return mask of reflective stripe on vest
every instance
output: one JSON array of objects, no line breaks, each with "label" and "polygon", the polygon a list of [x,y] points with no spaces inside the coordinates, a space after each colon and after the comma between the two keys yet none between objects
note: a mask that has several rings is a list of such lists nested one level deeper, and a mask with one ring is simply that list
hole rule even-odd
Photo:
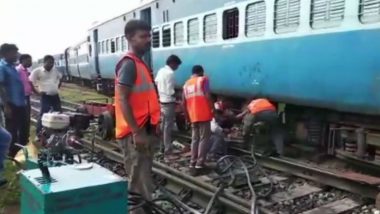
[{"label": "reflective stripe on vest", "polygon": [[136,93],[148,91],[156,88],[155,87],[153,83],[154,82],[149,82],[144,71],[136,71],[139,72],[142,79],[142,80],[141,84],[137,85],[135,84],[132,88],[132,92],[138,92]]},{"label": "reflective stripe on vest", "polygon": [[205,96],[202,86],[202,83],[204,79],[203,77],[197,77],[196,82],[196,84],[186,85],[185,86],[185,97],[186,99],[197,96]]}]

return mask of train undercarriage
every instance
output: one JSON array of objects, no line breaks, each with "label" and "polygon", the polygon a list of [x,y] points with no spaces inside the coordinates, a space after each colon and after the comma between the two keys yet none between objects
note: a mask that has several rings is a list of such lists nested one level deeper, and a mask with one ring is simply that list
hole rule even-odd
[{"label": "train undercarriage", "polygon": [[[380,166],[380,116],[374,116],[340,112],[327,109],[308,107],[282,103],[278,103],[279,116],[285,131],[286,147],[312,153],[314,157],[336,156],[340,158],[357,162],[360,164],[372,165],[374,167]],[[108,139],[113,137],[114,117],[112,112],[104,112],[100,118],[100,127],[103,138]],[[183,112],[181,104],[181,92],[177,91],[176,125],[178,130],[182,132],[189,131]],[[232,97],[227,97],[222,95],[214,94],[215,99],[221,99],[236,113],[242,109],[246,100],[242,98]],[[104,93],[109,95],[113,93],[115,82],[104,80],[99,88]],[[241,122],[234,122],[237,131],[241,126]],[[240,138],[239,133],[234,138]],[[267,138],[259,138],[261,139],[268,140]],[[244,147],[248,148],[246,144]]]}]

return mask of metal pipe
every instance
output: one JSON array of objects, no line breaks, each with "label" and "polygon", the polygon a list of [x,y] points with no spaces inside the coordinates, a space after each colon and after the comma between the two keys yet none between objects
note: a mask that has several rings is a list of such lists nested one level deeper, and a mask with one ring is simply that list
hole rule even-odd
[{"label": "metal pipe", "polygon": [[[213,185],[206,183],[200,181],[195,178],[181,172],[161,163],[160,163],[156,161],[153,164],[153,166],[159,168],[168,172],[170,172],[170,174],[174,175],[194,184],[200,187],[212,192],[216,192],[217,191],[217,187],[213,186]],[[236,203],[240,204],[245,207],[248,208],[252,205],[248,201],[231,194],[224,192],[221,195]]]},{"label": "metal pipe", "polygon": [[[200,193],[211,198],[213,197],[214,193],[199,186],[193,183],[183,180],[176,176],[163,170],[155,168],[153,168],[153,172],[161,175],[179,184],[187,187],[190,188],[196,192]],[[235,203],[225,197],[221,194],[219,197],[219,201],[225,205],[231,208],[232,208],[240,213],[250,213],[250,209],[249,209],[245,207],[240,204]]]},{"label": "metal pipe", "polygon": [[365,135],[364,128],[358,128],[357,130],[356,128],[357,145],[356,155],[361,158],[363,158],[365,156],[366,152],[366,148]]}]

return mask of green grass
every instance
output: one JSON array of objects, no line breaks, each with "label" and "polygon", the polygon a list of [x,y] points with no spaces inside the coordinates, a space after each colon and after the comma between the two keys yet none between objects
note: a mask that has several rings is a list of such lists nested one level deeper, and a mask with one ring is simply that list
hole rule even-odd
[{"label": "green grass", "polygon": [[80,103],[87,100],[96,99],[94,100],[102,99],[98,101],[103,102],[104,102],[103,99],[107,99],[107,97],[110,102],[112,100],[108,97],[104,95],[97,93],[95,90],[77,86],[73,84],[68,83],[64,83],[62,87],[60,92],[60,96],[62,100],[70,101],[76,103]]},{"label": "green grass", "polygon": [[[4,210],[9,207],[19,207],[20,199],[20,194],[19,177],[16,173],[21,170],[21,169],[16,166],[10,161],[6,161],[5,166],[5,176],[8,181],[8,184],[0,189],[0,214],[12,214],[14,213],[9,213],[9,211],[5,212]],[[31,126],[30,135],[30,140],[32,141],[35,137],[35,128]]]},{"label": "green grass", "polygon": [[5,186],[7,187],[2,187],[0,197],[0,213],[4,212],[2,210],[10,206],[18,206],[20,198],[20,189],[18,175],[16,174],[20,169],[13,165],[13,163],[9,161],[8,160],[5,164],[6,168],[5,175],[9,183]]}]

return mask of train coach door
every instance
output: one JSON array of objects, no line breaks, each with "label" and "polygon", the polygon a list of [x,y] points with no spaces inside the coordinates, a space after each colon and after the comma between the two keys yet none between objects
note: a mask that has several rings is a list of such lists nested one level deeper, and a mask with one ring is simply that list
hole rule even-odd
[{"label": "train coach door", "polygon": [[[146,22],[151,26],[151,9],[150,7],[145,9],[140,12],[140,19]],[[150,68],[152,68],[152,54],[151,49],[144,55],[143,59],[147,65],[149,65]]]},{"label": "train coach door", "polygon": [[99,62],[99,58],[98,54],[99,52],[99,48],[100,48],[98,44],[98,31],[96,28],[93,32],[93,41],[95,42],[93,42],[94,55],[93,53],[94,58],[95,70],[97,75],[100,76]]}]

